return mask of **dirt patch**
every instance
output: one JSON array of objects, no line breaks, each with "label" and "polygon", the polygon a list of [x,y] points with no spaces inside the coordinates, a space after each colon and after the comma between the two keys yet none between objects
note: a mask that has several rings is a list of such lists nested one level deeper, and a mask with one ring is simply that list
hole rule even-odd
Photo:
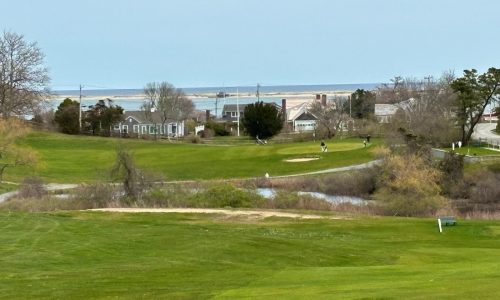
[{"label": "dirt patch", "polygon": [[217,214],[221,214],[233,216],[245,216],[262,218],[273,217],[300,218],[301,219],[344,219],[340,217],[336,217],[316,215],[293,213],[275,211],[261,210],[236,210],[214,209],[190,208],[104,208],[100,209],[90,209],[90,211],[112,212],[135,213],[196,213]]},{"label": "dirt patch", "polygon": [[291,163],[300,162],[304,162],[317,160],[320,158],[316,157],[305,157],[303,158],[299,158],[284,160],[287,162],[293,162]]}]

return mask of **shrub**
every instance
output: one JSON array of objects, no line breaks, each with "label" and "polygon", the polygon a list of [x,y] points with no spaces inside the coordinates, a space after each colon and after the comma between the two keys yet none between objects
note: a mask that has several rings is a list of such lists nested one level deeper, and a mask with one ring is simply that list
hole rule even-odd
[{"label": "shrub", "polygon": [[441,177],[441,173],[427,164],[425,159],[415,154],[408,154],[404,156],[394,155],[387,156],[381,170],[378,182],[378,189],[374,195],[376,200],[380,201],[386,209],[386,213],[393,215],[406,216],[418,216],[433,215],[438,209],[447,203],[440,194],[441,190],[438,182]]},{"label": "shrub", "polygon": [[300,191],[319,192],[331,195],[340,195],[365,197],[372,193],[376,187],[376,175],[378,172],[378,168],[371,168],[362,170],[338,173],[327,174],[319,176],[310,176],[286,178],[274,179],[258,179],[253,182],[257,187],[272,187],[280,189],[285,189],[289,191]]},{"label": "shrub", "polygon": [[463,156],[453,152],[449,152],[445,154],[444,159],[439,162],[438,167],[442,172],[441,186],[444,194],[455,197],[462,192],[457,187],[463,186],[463,171],[464,163]]},{"label": "shrub", "polygon": [[42,212],[64,210],[79,210],[93,208],[87,205],[89,204],[76,199],[59,199],[51,197],[44,197],[40,199],[31,198],[21,199],[13,199],[0,204],[0,210],[16,211],[33,212]]},{"label": "shrub", "polygon": [[40,199],[41,198],[47,194],[47,191],[44,185],[44,183],[40,178],[36,177],[28,177],[23,180],[23,181],[20,187],[18,195],[19,198],[36,198]]},{"label": "shrub", "polygon": [[242,208],[259,207],[263,206],[265,202],[264,198],[257,194],[256,192],[239,189],[229,184],[223,184],[219,185],[216,185],[195,194],[188,199],[188,206],[193,207],[223,207]]},{"label": "shrub", "polygon": [[187,207],[189,197],[191,197],[193,193],[189,190],[179,185],[174,185],[167,188],[153,188],[146,192],[143,196],[141,200],[137,204],[138,206],[147,207]]},{"label": "shrub", "polygon": [[482,170],[472,173],[466,180],[470,186],[468,204],[467,210],[490,211],[494,211],[500,209],[500,174],[496,174],[489,171]]},{"label": "shrub", "polygon": [[215,134],[214,130],[213,130],[209,128],[205,128],[204,130],[200,132],[201,136],[201,137],[206,138],[212,138],[216,135]]},{"label": "shrub", "polygon": [[215,135],[216,136],[228,136],[230,135],[230,131],[227,130],[225,124],[223,123],[219,123],[212,120],[209,120],[205,125],[205,132],[207,129],[211,129]]},{"label": "shrub", "polygon": [[188,134],[190,135],[186,136],[185,140],[190,143],[197,144],[201,143],[201,139],[200,136],[193,134]]},{"label": "shrub", "polygon": [[74,191],[73,198],[76,200],[81,202],[84,207],[89,208],[94,208],[117,207],[121,206],[124,204],[121,200],[123,194],[120,189],[115,186],[109,184],[103,183],[95,183],[93,184],[85,184],[80,186]]},{"label": "shrub", "polygon": [[279,209],[295,209],[318,210],[332,210],[332,204],[324,200],[320,199],[307,195],[300,195],[297,193],[291,193],[287,191],[278,191],[274,196],[269,202],[270,208]]}]

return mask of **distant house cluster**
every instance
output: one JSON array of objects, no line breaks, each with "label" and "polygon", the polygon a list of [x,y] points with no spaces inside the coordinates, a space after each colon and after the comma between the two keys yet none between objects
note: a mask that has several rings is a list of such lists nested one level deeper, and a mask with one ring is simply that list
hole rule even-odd
[{"label": "distant house cluster", "polygon": [[[286,112],[286,122],[288,127],[293,131],[297,132],[314,131],[316,128],[317,117],[308,110],[309,104],[305,102],[295,106],[286,109],[286,99],[282,99],[282,106],[276,105],[278,109],[282,111],[285,110]],[[239,108],[240,118],[244,118],[244,110],[248,104],[242,104],[238,105],[232,104],[225,104],[222,111],[222,120],[229,122],[237,123],[238,113]]]}]

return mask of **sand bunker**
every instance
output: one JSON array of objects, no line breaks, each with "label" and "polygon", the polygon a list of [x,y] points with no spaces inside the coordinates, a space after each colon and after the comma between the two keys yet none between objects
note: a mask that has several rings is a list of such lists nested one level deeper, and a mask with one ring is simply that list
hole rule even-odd
[{"label": "sand bunker", "polygon": [[304,162],[317,160],[320,158],[316,157],[306,157],[302,158],[298,158],[285,160],[287,162]]},{"label": "sand bunker", "polygon": [[318,215],[292,213],[275,211],[259,210],[236,210],[214,209],[188,208],[167,208],[169,209],[161,208],[103,208],[101,209],[90,209],[90,211],[112,212],[135,213],[196,213],[221,214],[235,216],[245,216],[262,218],[273,217],[285,217],[289,218],[312,219],[343,219],[339,217],[324,216]]}]

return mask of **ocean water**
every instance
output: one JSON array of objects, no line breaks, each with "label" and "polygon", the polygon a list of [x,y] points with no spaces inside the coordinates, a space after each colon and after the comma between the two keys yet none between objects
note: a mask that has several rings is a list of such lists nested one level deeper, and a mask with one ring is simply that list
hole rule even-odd
[{"label": "ocean water", "polygon": [[[221,116],[222,111],[224,104],[236,104],[237,100],[241,104],[247,104],[254,103],[258,100],[257,97],[246,97],[242,98],[232,97],[227,97],[222,99],[210,98],[196,98],[192,99],[194,105],[196,110],[210,110],[213,115]],[[117,96],[112,99],[113,104],[120,106],[126,111],[140,110],[144,100],[143,98],[121,98]],[[260,101],[267,103],[275,103],[281,106],[281,101],[282,97],[260,97]],[[98,100],[92,99],[93,100],[82,98],[82,109],[86,111],[88,107],[96,104]],[[58,105],[63,101],[61,97],[51,101],[51,108],[56,110]],[[78,101],[78,97],[72,97],[72,99]]]},{"label": "ocean water", "polygon": [[[241,97],[239,99],[239,104],[249,104],[257,101],[256,92],[256,86],[247,86],[245,87],[212,87],[190,88],[183,88],[184,92],[189,96],[203,95],[205,97],[193,97],[192,100],[197,110],[210,110],[212,114],[220,116],[223,108],[224,104],[236,104],[237,100],[236,93],[238,92]],[[313,93],[318,92],[349,91],[354,91],[358,89],[373,90],[380,84],[372,83],[366,84],[342,84],[320,85],[300,85],[278,86],[260,86],[259,93],[268,95],[259,97],[262,102],[280,104],[283,97],[279,94],[311,93],[311,98]],[[99,96],[112,99],[113,103],[122,107],[127,111],[139,110],[145,99],[141,96],[143,89],[106,89],[90,90],[82,89],[82,102],[83,110],[86,110],[90,105],[95,105],[97,101],[95,97]],[[59,104],[63,100],[63,96],[67,96],[75,100],[79,98],[79,90],[61,90],[55,91],[56,97],[51,103],[52,108],[56,109]],[[222,91],[231,96],[224,98],[216,98],[216,94]],[[94,97],[92,100],[86,97]]]},{"label": "ocean water", "polygon": [[[361,83],[359,84],[336,84],[314,85],[291,85],[269,86],[260,86],[259,93],[295,93],[333,91],[354,91],[357,89],[373,90],[381,83]],[[243,86],[241,87],[206,87],[182,88],[186,94],[190,95],[203,94],[213,94],[214,98],[217,93],[223,91],[227,93],[236,94],[237,90],[241,94],[256,94],[257,86]],[[143,89],[83,89],[82,94],[89,96],[128,96],[139,95],[143,93]],[[57,90],[55,94],[64,95],[79,96],[79,90]]]}]

